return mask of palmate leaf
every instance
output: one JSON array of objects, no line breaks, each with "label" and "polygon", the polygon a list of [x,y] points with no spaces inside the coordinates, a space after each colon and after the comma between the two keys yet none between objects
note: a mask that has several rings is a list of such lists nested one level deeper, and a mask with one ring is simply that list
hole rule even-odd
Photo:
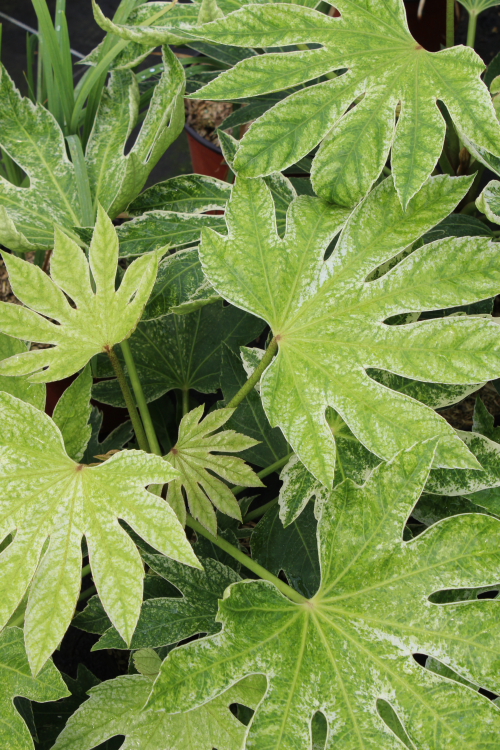
[{"label": "palmate leaf", "polygon": [[172,651],[163,664],[147,708],[172,712],[191,709],[213,698],[245,674],[266,674],[269,686],[250,726],[247,745],[258,750],[306,750],[311,747],[311,719],[316,710],[325,714],[329,727],[327,746],[341,750],[396,750],[402,746],[378,714],[377,700],[389,702],[415,747],[431,750],[454,750],[458,747],[495,748],[500,730],[500,714],[490,701],[458,683],[451,682],[419,666],[412,655],[416,652],[430,654],[473,683],[495,691],[500,687],[498,671],[498,602],[487,600],[431,605],[428,596],[439,589],[488,585],[498,576],[500,521],[484,515],[457,516],[442,521],[412,541],[402,542],[403,527],[426,482],[436,440],[417,445],[377,469],[362,489],[347,480],[331,493],[318,528],[322,581],[317,595],[301,604],[293,603],[267,581],[248,581],[232,585],[220,605],[221,633]]},{"label": "palmate leaf", "polygon": [[14,539],[0,554],[0,627],[6,624],[30,586],[25,621],[26,647],[32,671],[37,673],[60,642],[72,618],[81,585],[82,539],[85,535],[94,580],[101,600],[112,622],[125,640],[130,641],[140,613],[144,572],[142,561],[134,543],[118,523],[118,519],[125,521],[146,541],[164,554],[191,566],[198,566],[197,560],[174,513],[164,501],[143,489],[150,484],[163,484],[177,475],[163,459],[138,451],[122,451],[95,468],[75,463],[66,453],[61,433],[52,420],[34,407],[4,393],[0,393],[0,412],[2,427],[0,438],[0,539],[16,531]]},{"label": "palmate leaf", "polygon": [[211,702],[190,712],[169,715],[162,711],[141,711],[151,691],[152,680],[142,675],[126,675],[103,683],[90,691],[90,698],[71,718],[55,744],[53,750],[90,750],[111,737],[124,734],[126,738],[121,750],[214,750],[243,750],[246,732],[246,728],[230,711],[230,705],[236,703],[255,708],[265,690],[265,682],[261,676],[250,677],[232,687],[223,695]]},{"label": "palmate leaf", "polygon": [[500,288],[500,270],[497,246],[484,238],[450,238],[422,246],[378,279],[367,281],[374,270],[408,247],[453,209],[471,181],[443,176],[430,178],[403,213],[391,177],[381,183],[351,215],[330,257],[324,261],[325,251],[346,220],[346,210],[305,195],[293,200],[288,212],[287,234],[281,239],[277,236],[272,198],[263,181],[238,178],[227,210],[228,238],[206,230],[199,250],[203,268],[211,284],[226,300],[268,321],[280,350],[260,381],[263,404],[272,427],[279,425],[292,448],[315,477],[328,487],[334,478],[335,440],[325,418],[326,407],[331,405],[365,447],[382,458],[389,458],[402,448],[434,435],[441,436],[436,455],[437,465],[455,468],[480,468],[451,427],[436,412],[372,379],[366,371],[372,367],[417,380],[453,384],[481,382],[500,373],[499,328],[490,320],[467,316],[443,318],[401,325],[389,325],[384,321],[396,315],[455,306],[494,296]]},{"label": "palmate leaf", "polygon": [[57,403],[52,416],[54,422],[61,432],[63,438],[66,451],[69,457],[76,461],[81,461],[84,455],[92,433],[92,427],[89,422],[92,410],[90,402],[93,377],[88,364],[78,377],[65,391]]},{"label": "palmate leaf", "polygon": [[227,482],[246,487],[260,487],[264,485],[251,468],[241,459],[231,455],[214,455],[214,452],[233,453],[242,451],[255,445],[257,441],[232,430],[217,432],[229,419],[234,413],[234,409],[225,408],[211,412],[202,420],[204,408],[203,404],[185,415],[181,420],[177,442],[165,458],[180,474],[168,487],[167,499],[183,524],[186,519],[185,503],[183,494],[184,490],[190,513],[215,535],[217,531],[217,522],[214,508],[234,518],[241,520],[241,512],[237,500],[227,485],[213,474],[217,475]]},{"label": "palmate leaf", "polygon": [[[124,275],[119,288],[115,292],[115,282],[118,260],[118,241],[114,227],[102,208],[100,207],[87,261],[82,250],[63,232],[56,228],[55,247],[50,266],[51,279],[39,267],[5,252],[4,257],[13,291],[26,307],[0,301],[0,330],[11,336],[54,346],[20,353],[0,362],[0,375],[31,375],[29,382],[51,382],[72,375],[86,365],[95,354],[108,350],[131,335],[137,325],[154,283],[162,250],[143,256],[130,265]],[[74,307],[69,304],[66,294],[74,301]],[[96,284],[94,293],[91,280]]]},{"label": "palmate leaf", "polygon": [[20,696],[40,703],[56,701],[70,694],[61,676],[50,660],[37,677],[33,677],[30,671],[23,638],[23,631],[18,628],[6,628],[0,635],[0,742],[2,747],[9,750],[34,750],[33,740],[27,727],[13,704],[14,698]]},{"label": "palmate leaf", "polygon": [[[494,159],[500,157],[500,129],[487,88],[479,77],[485,66],[471,48],[457,47],[430,54],[409,33],[403,0],[335,0],[342,17],[334,18],[321,12],[291,4],[252,4],[195,30],[184,27],[186,37],[246,48],[263,48],[313,44],[317,47],[248,57],[192,95],[196,99],[235,100],[301,87],[258,119],[243,137],[233,166],[242,176],[255,177],[286,169],[323,141],[313,165],[312,176],[316,192],[330,201],[349,206],[355,205],[368,191],[381,172],[392,147],[392,165],[397,193],[404,207],[433,171],[442,149],[446,124],[436,102],[444,102],[461,136],[472,142],[477,152],[486,152]],[[108,22],[104,27],[128,39],[151,41],[153,31],[145,29],[132,35]],[[169,31],[163,37],[156,28],[156,41],[168,41]],[[396,124],[396,113],[399,102],[402,108]]]},{"label": "palmate leaf", "polygon": [[[0,242],[11,250],[20,251],[52,248],[54,238],[54,223],[68,231],[84,222],[73,164],[68,159],[62,131],[52,114],[40,104],[33,105],[29,99],[21,97],[4,68],[0,64],[0,145],[28,174],[29,186],[18,187],[0,177]],[[114,219],[142,189],[151,170],[182,129],[184,122],[183,98],[184,76],[182,67],[171,51],[165,47],[163,54],[164,69],[139,132],[132,147],[126,147],[139,115],[139,91],[135,75],[129,71],[114,71],[103,93],[85,155],[85,161],[93,204],[99,202]]]},{"label": "palmate leaf", "polygon": [[202,570],[196,570],[159,555],[144,553],[143,558],[149,567],[172,584],[183,593],[182,597],[148,599],[143,603],[141,613],[131,643],[127,645],[114,628],[108,629],[92,650],[94,651],[112,648],[125,649],[133,649],[165,646],[173,644],[201,633],[211,634],[219,631],[220,627],[215,620],[218,608],[218,600],[222,599],[225,589],[240,578],[234,571],[217,561],[208,558],[202,561]]},{"label": "palmate leaf", "polygon": [[459,0],[460,3],[467,9],[469,13],[473,13],[477,15],[488,8],[495,6],[499,4],[496,0]]},{"label": "palmate leaf", "polygon": [[[42,410],[45,408],[46,394],[46,386],[43,384],[32,384],[26,376],[16,378],[0,375],[0,391],[7,392],[26,402],[31,404]],[[0,361],[4,360],[27,351],[27,347],[24,342],[1,333],[0,334]]]}]

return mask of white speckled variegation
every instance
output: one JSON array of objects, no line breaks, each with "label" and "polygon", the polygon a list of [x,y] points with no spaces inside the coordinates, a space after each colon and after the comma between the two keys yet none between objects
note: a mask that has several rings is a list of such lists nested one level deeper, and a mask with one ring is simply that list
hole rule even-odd
[{"label": "white speckled variegation", "polygon": [[[234,453],[243,451],[256,445],[258,441],[232,430],[217,432],[230,418],[236,410],[226,408],[215,410],[202,419],[204,408],[202,404],[185,415],[180,422],[177,443],[165,458],[178,472],[180,477],[173,480],[168,486],[167,499],[184,525],[186,518],[186,509],[182,490],[184,489],[190,513],[214,535],[217,531],[217,520],[214,507],[231,517],[241,520],[241,512],[237,500],[225,482],[233,484],[247,487],[262,487],[262,483],[253,470],[244,460],[231,455],[213,455],[214,452]],[[214,474],[219,475],[226,482],[219,480]]]},{"label": "white speckled variegation", "polygon": [[37,673],[60,642],[73,616],[81,585],[82,537],[86,539],[93,576],[101,601],[111,620],[126,642],[130,642],[141,609],[144,568],[136,546],[117,521],[124,520],[147,542],[164,554],[189,565],[200,566],[175,515],[167,503],[144,489],[147,485],[167,483],[178,474],[161,458],[139,451],[122,451],[97,467],[77,464],[66,453],[61,433],[53,421],[37,409],[4,392],[0,395],[0,540],[15,532],[14,538],[0,554],[0,627],[6,624],[29,587],[25,624],[25,634],[28,656],[33,673]]},{"label": "white speckled variegation", "polygon": [[35,750],[30,732],[13,702],[17,696],[41,703],[55,701],[68,696],[69,692],[62,678],[52,662],[48,661],[42,670],[36,677],[32,676],[24,644],[23,631],[16,627],[8,627],[0,635],[0,746],[4,750]]},{"label": "white speckled variegation", "polygon": [[[233,166],[242,176],[255,177],[282,170],[300,160],[322,141],[313,163],[312,178],[316,192],[329,201],[353,207],[366,194],[380,174],[392,149],[391,161],[397,193],[405,207],[432,172],[440,156],[447,126],[437,104],[443,101],[461,136],[474,144],[478,157],[495,169],[492,159],[500,157],[500,128],[487,87],[481,80],[484,64],[471,47],[458,46],[432,53],[422,49],[409,32],[403,0],[335,0],[334,4],[342,16],[335,18],[309,7],[292,4],[253,3],[197,29],[184,23],[179,25],[186,38],[198,38],[219,44],[254,49],[298,45],[302,48],[249,56],[191,95],[197,99],[228,100],[247,98],[292,89],[296,90],[257,119],[242,139]],[[172,33],[167,13],[163,37],[160,29],[117,27],[100,18],[103,27],[127,39],[168,42]]]},{"label": "white speckled variegation", "polygon": [[477,208],[486,215],[487,219],[496,224],[500,224],[500,181],[494,180],[488,183],[476,201]]},{"label": "white speckled variegation", "polygon": [[[26,307],[0,301],[0,331],[23,340],[54,345],[48,348],[20,352],[0,362],[0,376],[31,375],[29,381],[35,383],[56,381],[78,372],[95,355],[112,347],[130,336],[139,321],[156,279],[159,260],[165,251],[165,247],[138,258],[128,267],[117,290],[115,284],[118,262],[118,240],[113,224],[100,206],[87,260],[82,249],[60,230],[56,228],[55,245],[50,268],[51,279],[38,267],[11,254],[3,253],[13,291]],[[70,305],[66,295],[73,300],[74,306]],[[93,291],[91,277],[96,285]]]},{"label": "white speckled variegation", "polygon": [[453,384],[480,382],[500,376],[500,339],[498,326],[490,319],[469,316],[449,317],[391,326],[384,321],[396,314],[457,306],[493,296],[500,291],[500,250],[486,238],[448,238],[420,247],[374,281],[365,281],[375,269],[411,245],[452,210],[470,186],[470,178],[430,177],[403,212],[390,177],[378,186],[351,215],[330,257],[325,262],[324,253],[347,219],[347,210],[306,195],[294,199],[288,211],[286,236],[278,237],[272,196],[262,180],[237,179],[227,211],[228,238],[205,229],[199,253],[204,272],[216,290],[228,301],[266,320],[279,342],[279,353],[261,378],[262,401],[271,425],[279,427],[300,459],[317,479],[331,487],[335,463],[335,439],[325,417],[326,406],[331,406],[347,424],[354,435],[371,451],[385,460],[403,448],[435,435],[441,438],[436,455],[437,465],[452,468],[481,468],[449,424],[431,408],[372,379],[366,371],[374,367],[416,380]]},{"label": "white speckled variegation", "polygon": [[249,677],[231,688],[221,696],[201,707],[189,712],[169,715],[162,711],[141,711],[150,694],[153,682],[148,677],[140,675],[126,675],[103,683],[89,691],[90,699],[73,715],[53,746],[53,750],[90,750],[106,740],[118,735],[125,735],[124,750],[211,750],[215,747],[219,750],[243,750],[245,744],[246,728],[230,710],[230,705],[237,703],[253,708],[257,706],[265,690],[265,679],[260,676]]},{"label": "white speckled variegation", "polygon": [[500,522],[490,516],[475,514],[447,518],[408,543],[402,540],[404,525],[423,488],[432,462],[435,440],[418,445],[377,468],[362,489],[347,479],[330,494],[317,530],[323,580],[316,596],[300,605],[290,601],[267,581],[233,583],[220,604],[218,617],[224,627],[221,633],[175,649],[165,660],[146,708],[171,712],[192,709],[212,699],[247,674],[265,674],[269,685],[250,725],[246,747],[255,750],[311,750],[311,719],[320,710],[328,721],[327,748],[342,750],[400,750],[401,744],[378,713],[377,702],[380,698],[391,704],[415,748],[442,750],[495,748],[500,730],[500,712],[489,700],[465,686],[423,668],[414,659],[415,652],[429,654],[475,684],[495,692],[499,690],[500,619],[496,600],[479,600],[438,605],[430,602],[428,596],[439,589],[485,586],[498,579],[500,568]]}]

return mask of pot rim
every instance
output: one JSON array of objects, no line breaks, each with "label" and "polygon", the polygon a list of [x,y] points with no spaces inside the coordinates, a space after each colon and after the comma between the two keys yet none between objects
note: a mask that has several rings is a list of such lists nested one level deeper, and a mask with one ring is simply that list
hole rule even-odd
[{"label": "pot rim", "polygon": [[188,134],[201,144],[205,146],[211,150],[221,155],[223,155],[222,149],[214,144],[210,141],[201,135],[191,126],[185,123],[184,128]]}]

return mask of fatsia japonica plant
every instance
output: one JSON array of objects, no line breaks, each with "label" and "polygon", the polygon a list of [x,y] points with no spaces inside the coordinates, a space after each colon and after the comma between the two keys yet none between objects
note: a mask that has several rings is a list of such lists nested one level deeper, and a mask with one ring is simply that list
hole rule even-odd
[{"label": "fatsia japonica plant", "polygon": [[[223,0],[183,4],[122,0],[112,21],[93,3],[96,18],[108,34],[86,59],[82,81],[73,87],[63,1],[57,3],[54,24],[44,0],[32,0],[39,20],[40,80],[23,99],[3,66],[0,71],[0,239],[10,295],[0,306],[0,741],[7,750],[372,750],[496,749],[500,742],[499,610],[500,574],[500,337],[496,300],[500,292],[500,127],[499,122],[500,58],[486,69],[473,49],[476,16],[492,2],[462,1],[470,16],[468,46],[453,46],[453,25],[447,24],[447,49],[427,52],[410,34],[402,0],[339,0],[334,3],[251,3]],[[187,68],[191,98],[231,102],[235,108],[218,133],[230,174],[227,183],[206,175],[182,174],[146,187],[149,173],[182,129]],[[192,75],[193,57],[174,46],[182,43],[218,64]],[[140,70],[158,45],[163,62]]]}]

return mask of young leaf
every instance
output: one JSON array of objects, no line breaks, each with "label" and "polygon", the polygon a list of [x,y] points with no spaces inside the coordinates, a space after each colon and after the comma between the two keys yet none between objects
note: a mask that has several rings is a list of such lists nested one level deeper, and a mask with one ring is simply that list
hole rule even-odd
[{"label": "young leaf", "polygon": [[144,553],[143,558],[149,567],[173,584],[184,594],[182,598],[152,598],[144,601],[139,619],[130,645],[126,644],[114,628],[107,630],[92,650],[94,651],[111,648],[124,649],[130,648],[134,649],[164,646],[176,643],[200,633],[207,634],[218,632],[220,628],[215,619],[218,607],[218,600],[222,599],[227,586],[241,579],[234,571],[215,560],[209,559],[202,561],[203,568],[199,570],[187,567],[161,556]]},{"label": "young leaf", "polygon": [[205,274],[216,290],[230,302],[263,318],[270,325],[280,351],[261,380],[262,402],[272,426],[280,426],[292,448],[315,477],[328,487],[334,477],[335,441],[324,416],[327,405],[340,414],[353,433],[370,451],[385,459],[417,441],[437,435],[441,438],[436,454],[438,466],[479,468],[477,463],[449,425],[431,409],[372,380],[366,369],[377,368],[417,380],[455,384],[480,382],[498,375],[500,365],[498,327],[489,320],[465,316],[388,326],[387,319],[395,315],[455,306],[494,296],[500,287],[500,269],[497,246],[484,238],[450,238],[420,247],[377,280],[366,281],[376,268],[402,252],[449,212],[471,184],[469,180],[442,176],[431,178],[403,212],[390,177],[378,186],[352,214],[331,256],[325,262],[324,253],[346,219],[346,211],[308,196],[298,196],[289,207],[286,237],[280,239],[276,231],[273,201],[264,181],[238,178],[227,210],[228,238],[206,229],[199,252]]},{"label": "young leaf", "polygon": [[[431,174],[441,154],[446,126],[437,104],[438,99],[445,104],[460,133],[494,156],[500,157],[500,129],[488,90],[480,78],[484,64],[471,48],[455,47],[435,53],[425,51],[409,33],[403,0],[336,0],[341,18],[334,18],[312,9],[274,5],[249,5],[223,19],[207,24],[198,31],[198,37],[218,43],[255,48],[315,44],[320,48],[286,52],[276,51],[244,60],[195,93],[192,98],[228,100],[262,95],[312,82],[276,105],[255,122],[242,139],[234,166],[242,176],[255,177],[286,169],[325,139],[313,163],[312,176],[315,191],[323,198],[342,205],[353,206],[367,193],[383,169],[392,146],[392,165],[397,193],[404,208]],[[396,106],[401,102],[401,112],[396,125]],[[316,83],[325,74],[331,79]]]},{"label": "young leaf", "polygon": [[139,750],[211,750],[215,747],[219,750],[243,750],[247,728],[230,712],[230,704],[241,703],[255,709],[265,689],[265,682],[261,676],[253,676],[232,687],[220,697],[202,707],[190,712],[169,715],[162,711],[141,712],[151,690],[152,683],[149,677],[141,675],[125,675],[101,684],[90,691],[90,699],[71,718],[55,744],[53,750],[90,750],[111,737],[122,735],[126,736],[125,746]]},{"label": "young leaf", "polygon": [[317,524],[312,503],[309,503],[298,518],[285,529],[279,517],[279,506],[275,506],[268,511],[259,522],[252,533],[251,540],[252,557],[269,571],[277,575],[283,570],[291,586],[307,597],[312,597],[319,588],[320,574],[317,548],[316,531]]},{"label": "young leaf", "polygon": [[268,690],[252,721],[246,745],[250,747],[286,750],[311,747],[311,718],[319,709],[329,724],[329,744],[343,750],[374,748],[397,750],[402,746],[377,712],[377,699],[384,699],[393,707],[415,747],[438,750],[495,745],[500,727],[500,715],[490,701],[465,687],[421,668],[412,655],[416,652],[437,655],[441,661],[471,681],[496,692],[499,687],[497,663],[499,622],[497,602],[486,600],[430,605],[428,595],[443,588],[487,586],[499,563],[500,521],[484,515],[459,516],[444,520],[410,542],[401,541],[404,524],[425,483],[432,462],[436,440],[418,445],[377,468],[362,489],[348,480],[331,492],[318,527],[322,580],[318,594],[301,604],[292,603],[268,581],[234,583],[219,608],[222,633],[175,649],[164,662],[147,707],[152,710],[187,711],[219,694],[229,685],[249,673],[264,674],[268,680]]},{"label": "young leaf", "polygon": [[33,672],[37,673],[60,642],[71,620],[81,587],[82,537],[86,539],[93,576],[100,598],[111,620],[126,641],[130,641],[140,613],[144,572],[142,561],[134,543],[118,523],[118,518],[126,521],[148,542],[163,553],[189,565],[198,566],[197,560],[174,513],[164,501],[143,489],[150,484],[163,484],[177,475],[161,458],[138,451],[122,451],[95,468],[78,464],[67,456],[60,431],[47,415],[7,394],[0,392],[0,414],[3,427],[0,442],[3,458],[0,477],[1,498],[0,535],[3,540],[10,533],[16,531],[15,539],[0,553],[0,627],[7,622],[30,586],[25,624],[27,653]]},{"label": "young leaf", "polygon": [[137,672],[153,681],[159,673],[161,665],[161,660],[157,653],[151,648],[144,648],[134,653],[132,659]]},{"label": "young leaf", "polygon": [[78,377],[65,391],[57,403],[52,416],[54,422],[62,433],[67,455],[75,461],[80,461],[84,454],[92,433],[92,428],[89,422],[92,409],[90,402],[93,378],[88,364]]},{"label": "young leaf", "polygon": [[181,132],[184,124],[184,110],[183,97],[185,77],[182,66],[168,47],[163,47],[163,70],[161,78],[155,88],[146,116],[133,146],[125,155],[127,142],[137,122],[139,111],[139,88],[134,74],[129,71],[116,71],[112,73],[108,88],[104,90],[86,151],[86,161],[92,194],[95,202],[99,202],[113,219],[138,195],[146,182],[148,175],[166,150]]},{"label": "young leaf", "polygon": [[0,742],[2,747],[9,750],[34,750],[34,745],[29,730],[19,714],[13,704],[14,698],[20,696],[38,702],[56,701],[70,694],[59,673],[50,660],[36,678],[32,676],[26,654],[23,637],[23,631],[18,628],[7,628],[0,635]]},{"label": "young leaf", "polygon": [[[130,265],[124,275],[119,288],[115,292],[115,282],[118,260],[118,242],[115,229],[103,209],[100,207],[87,261],[83,252],[66,234],[56,228],[55,247],[51,262],[51,279],[38,267],[9,254],[3,254],[13,291],[26,307],[0,301],[0,330],[17,338],[54,345],[47,348],[20,353],[0,362],[0,375],[31,375],[30,382],[50,382],[70,376],[85,366],[92,356],[111,348],[131,335],[141,315],[155,281],[159,259],[165,250],[160,250],[140,258]],[[75,306],[70,305],[65,295],[72,299]],[[91,275],[95,285],[95,293],[91,285]]]},{"label": "young leaf", "polygon": [[241,521],[241,511],[235,497],[225,482],[215,476],[215,473],[228,483],[248,487],[261,487],[262,483],[255,473],[242,459],[227,455],[213,456],[214,452],[234,453],[243,451],[255,445],[256,441],[242,434],[229,430],[217,432],[229,419],[234,413],[234,409],[220,409],[210,413],[202,420],[204,407],[200,406],[185,415],[180,422],[177,443],[165,458],[177,471],[179,476],[168,486],[167,499],[181,521],[185,524],[186,514],[183,488],[185,493],[190,513],[214,535],[217,531],[217,521],[213,506],[222,512]]},{"label": "young leaf", "polygon": [[[46,388],[45,384],[35,384],[30,382],[28,378],[24,376],[15,378],[0,375],[0,390],[8,393],[38,408],[43,411],[45,409],[46,393]],[[1,333],[0,334],[0,361],[27,352],[27,347],[24,342]]]}]

